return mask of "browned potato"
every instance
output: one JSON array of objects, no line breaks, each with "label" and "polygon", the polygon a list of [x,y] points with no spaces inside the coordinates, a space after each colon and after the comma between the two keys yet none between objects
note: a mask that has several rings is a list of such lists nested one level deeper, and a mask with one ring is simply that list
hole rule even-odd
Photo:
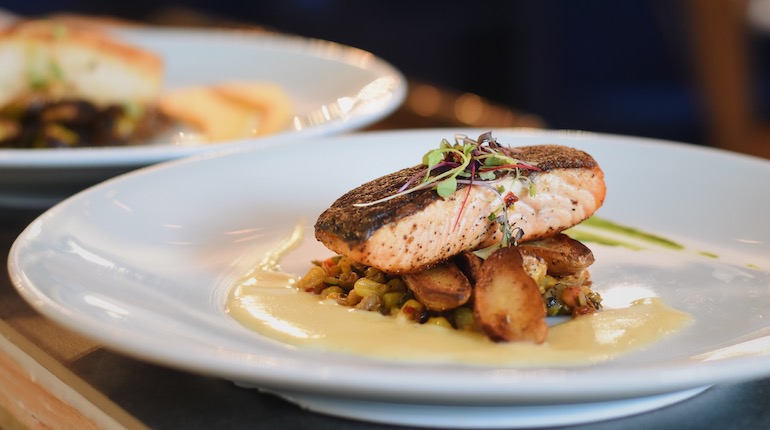
[{"label": "browned potato", "polygon": [[517,246],[523,254],[533,254],[543,258],[548,266],[548,273],[556,276],[560,276],[578,273],[584,270],[594,262],[594,257],[590,249],[580,242],[571,238],[564,234],[559,234],[545,239],[521,243]]},{"label": "browned potato", "polygon": [[438,311],[453,309],[467,303],[471,296],[472,286],[468,279],[454,263],[449,262],[417,273],[403,275],[402,277],[408,287],[414,294],[415,298],[431,310]]},{"label": "browned potato", "polygon": [[482,265],[479,279],[476,282],[474,294],[474,315],[479,326],[489,338],[496,342],[505,341],[532,341],[539,344],[546,340],[548,328],[545,318],[546,308],[536,283],[524,270],[522,257],[517,247],[506,247],[493,252]]},{"label": "browned potato", "polygon": [[454,257],[453,261],[466,276],[472,285],[475,284],[483,262],[483,259],[472,252],[468,251],[464,251]]}]

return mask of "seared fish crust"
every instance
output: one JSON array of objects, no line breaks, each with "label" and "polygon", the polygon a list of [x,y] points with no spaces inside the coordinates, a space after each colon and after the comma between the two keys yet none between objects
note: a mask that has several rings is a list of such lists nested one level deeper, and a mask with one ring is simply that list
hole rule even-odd
[{"label": "seared fish crust", "polygon": [[[432,189],[419,190],[375,205],[359,207],[354,205],[375,201],[393,195],[416,174],[424,170],[425,166],[413,166],[365,183],[343,195],[321,214],[315,225],[316,238],[334,252],[394,274],[415,272],[435,265],[463,251],[483,248],[499,241],[501,234],[496,223],[488,218],[490,214],[501,207],[501,201],[494,191],[482,185],[460,185],[453,195],[443,199]],[[539,171],[521,170],[522,174],[536,185],[535,196],[529,196],[527,184],[510,176],[495,185],[501,185],[518,198],[508,211],[509,223],[523,231],[522,242],[551,236],[579,223],[593,214],[603,203],[606,191],[603,172],[593,158],[585,152],[564,146],[544,145],[517,148],[516,158],[538,166]]]}]

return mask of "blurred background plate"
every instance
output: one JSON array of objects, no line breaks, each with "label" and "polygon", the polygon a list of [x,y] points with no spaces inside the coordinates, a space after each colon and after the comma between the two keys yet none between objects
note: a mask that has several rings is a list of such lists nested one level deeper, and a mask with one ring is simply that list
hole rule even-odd
[{"label": "blurred background plate", "polygon": [[[335,134],[362,128],[387,116],[402,103],[406,95],[406,82],[401,73],[385,61],[366,51],[326,41],[252,30],[236,30],[132,27],[112,30],[119,39],[157,53],[165,60],[165,89],[236,80],[267,81],[276,83],[286,90],[295,107],[295,116],[306,123],[312,117],[314,123],[300,130],[293,128],[277,134],[243,142],[197,145],[175,144],[172,134],[140,146],[60,149],[0,149],[0,207],[20,207],[45,208],[74,193],[107,178],[139,167],[204,151],[218,150],[236,145],[265,145],[282,142],[300,135],[304,137]],[[339,101],[347,102],[340,111]]]}]

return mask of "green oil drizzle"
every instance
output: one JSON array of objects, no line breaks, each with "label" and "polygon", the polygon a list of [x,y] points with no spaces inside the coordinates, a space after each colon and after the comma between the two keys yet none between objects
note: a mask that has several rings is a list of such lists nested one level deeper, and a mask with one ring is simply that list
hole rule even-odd
[{"label": "green oil drizzle", "polygon": [[684,246],[670,240],[652,234],[646,233],[634,228],[616,223],[602,218],[592,217],[582,222],[582,225],[588,226],[624,235],[632,238],[656,245],[676,250],[685,250]]},{"label": "green oil drizzle", "polygon": [[[576,226],[562,232],[578,241],[616,247],[623,247],[637,252],[645,249],[643,245],[633,242],[641,242],[677,251],[687,251],[686,247],[674,241],[652,234],[641,231],[639,229],[617,223],[600,217],[592,216]],[[719,259],[719,254],[705,250],[689,250],[692,252],[706,258]],[[757,264],[748,263],[743,266],[751,269],[762,270]],[[601,231],[611,233],[611,235],[603,235]],[[634,240],[624,242],[623,237]],[[598,232],[589,230],[597,230]],[[582,228],[589,227],[589,229]]]},{"label": "green oil drizzle", "polygon": [[633,250],[639,250],[644,249],[640,246],[625,242],[612,238],[598,234],[584,231],[577,229],[570,229],[563,232],[573,239],[583,242],[588,242],[595,243],[607,246],[613,246],[624,247]]}]

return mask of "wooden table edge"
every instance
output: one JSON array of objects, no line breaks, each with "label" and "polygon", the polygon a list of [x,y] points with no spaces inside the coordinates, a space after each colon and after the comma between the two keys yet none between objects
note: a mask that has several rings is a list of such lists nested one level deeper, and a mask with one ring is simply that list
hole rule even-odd
[{"label": "wooden table edge", "polygon": [[30,341],[5,322],[0,319],[0,428],[56,429],[60,428],[97,429],[148,429],[145,425]]}]

